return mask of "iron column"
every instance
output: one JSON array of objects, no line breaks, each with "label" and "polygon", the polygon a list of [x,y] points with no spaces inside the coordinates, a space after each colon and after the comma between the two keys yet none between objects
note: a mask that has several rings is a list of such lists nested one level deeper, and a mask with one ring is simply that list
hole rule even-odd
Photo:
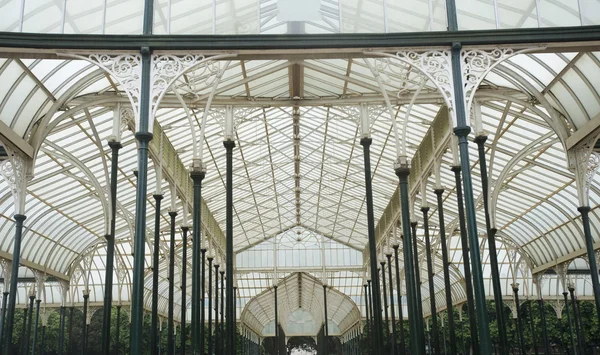
[{"label": "iron column", "polygon": [[[392,324],[392,355],[398,355],[398,351],[397,347],[398,347],[396,335],[396,322],[394,304],[393,289],[392,266],[391,257],[391,253],[386,254],[388,266],[388,275],[390,294],[389,292],[390,300],[390,305]],[[399,295],[400,284],[398,283],[396,288]]]},{"label": "iron column", "polygon": [[89,295],[89,291],[88,291],[83,294],[84,303],[83,308],[83,313],[82,330],[83,338],[82,355],[87,355],[87,339],[88,335],[87,322],[88,307]]},{"label": "iron column", "polygon": [[434,190],[437,200],[440,234],[440,240],[442,256],[444,279],[446,304],[447,304],[448,325],[450,346],[450,354],[453,355],[457,354],[455,329],[452,296],[449,271],[450,265],[448,255],[443,206],[443,199],[442,197],[444,190],[440,188]]},{"label": "iron column", "polygon": [[24,350],[24,354],[25,354],[29,353],[29,348],[31,335],[31,331],[33,319],[35,295],[30,295],[29,298],[30,302],[29,307],[29,311],[28,319],[26,325],[26,334]]},{"label": "iron column", "polygon": [[26,215],[16,214],[14,215],[15,221],[15,233],[13,251],[13,257],[11,265],[11,273],[6,321],[6,333],[4,345],[4,353],[9,354],[10,352],[13,334],[14,320],[17,291],[18,293],[17,287],[19,263],[21,256],[21,247],[23,223],[26,218]]},{"label": "iron column", "polygon": [[438,354],[440,350],[439,345],[439,332],[437,318],[437,313],[435,299],[435,293],[433,277],[433,264],[431,254],[431,247],[429,231],[428,220],[428,215],[429,207],[422,207],[421,210],[423,214],[424,224],[423,228],[424,228],[426,247],[427,267],[428,271],[430,304],[432,320],[433,351],[434,354]]},{"label": "iron column", "polygon": [[569,309],[568,291],[564,291],[563,294],[565,305],[565,312],[566,310],[569,326],[569,330],[571,346],[573,350],[573,355],[577,355],[577,348],[575,344],[575,342],[573,328],[571,316]]},{"label": "iron column", "polygon": [[205,171],[200,167],[196,167],[190,172],[193,182],[193,189],[194,193],[193,200],[193,229],[192,236],[193,240],[192,259],[192,327],[192,353],[195,355],[201,355],[203,350],[200,347],[200,332],[201,310],[203,307],[201,296],[201,284],[205,281],[201,279],[201,247],[202,243],[201,238],[201,183],[205,176]]},{"label": "iron column", "polygon": [[187,334],[186,327],[187,301],[186,302],[187,294],[187,256],[188,240],[188,236],[189,226],[181,226],[182,234],[182,254],[181,287],[181,320],[180,351],[182,355],[185,355],[186,349],[186,338]]},{"label": "iron column", "polygon": [[106,259],[105,284],[105,289],[103,311],[102,342],[102,354],[107,355],[110,353],[110,336],[112,303],[113,283],[114,260],[115,244],[116,214],[116,199],[118,176],[118,153],[121,146],[120,142],[113,140],[109,140],[108,144],[111,149],[112,154],[111,159],[111,179],[110,183],[111,201],[111,216],[110,233],[106,236],[107,244],[106,248],[107,252]]},{"label": "iron column", "polygon": [[399,338],[400,342],[399,347],[399,353],[404,354],[406,350],[405,345],[404,326],[403,311],[402,298],[400,290],[401,290],[400,274],[399,267],[399,254],[398,250],[400,246],[396,244],[393,247],[394,251],[396,280],[397,290],[398,303],[399,313],[398,317],[399,321]]},{"label": "iron column", "polygon": [[152,286],[151,309],[151,332],[150,337],[151,349],[150,353],[153,355],[157,354],[158,350],[159,335],[158,332],[158,300],[159,296],[158,292],[159,262],[160,234],[161,204],[163,198],[163,194],[154,194],[153,196],[155,200],[155,214],[154,235],[153,252],[152,275]]},{"label": "iron column", "polygon": [[212,325],[212,315],[213,311],[212,304],[212,266],[213,258],[209,253],[208,260],[208,291],[208,329],[207,333],[208,337],[208,355],[213,355],[213,348]]},{"label": "iron column", "polygon": [[520,349],[522,355],[525,355],[526,353],[524,342],[522,323],[521,319],[522,317],[521,313],[520,312],[520,304],[518,292],[519,292],[519,284],[517,283],[513,283],[512,286],[516,306],[517,314],[517,332],[519,337],[519,341]]},{"label": "iron column", "polygon": [[370,146],[373,139],[364,137],[360,139],[360,143],[363,147],[364,167],[367,211],[368,233],[369,257],[373,289],[377,291],[372,293],[373,299],[373,318],[374,322],[373,343],[373,353],[381,353],[382,336],[381,331],[382,319],[382,315],[379,280],[377,268],[377,260],[376,249],[375,230],[374,213],[372,187],[372,181],[370,161]]},{"label": "iron column", "polygon": [[175,223],[177,212],[175,211],[169,211],[170,221],[170,237],[169,260],[169,280],[168,295],[169,299],[168,308],[168,314],[167,337],[168,343],[167,352],[169,355],[173,355],[175,350],[174,327],[174,290],[175,280],[174,276],[175,272]]},{"label": "iron column", "polygon": [[35,355],[36,351],[37,337],[37,333],[39,325],[39,316],[41,299],[38,299],[34,302],[36,302],[36,312],[34,330],[33,329],[32,355]]},{"label": "iron column", "polygon": [[598,321],[600,322],[600,290],[599,271],[596,260],[594,247],[591,232],[589,216],[590,208],[589,206],[583,206],[578,208],[578,211],[581,213],[586,247],[588,259],[588,261],[590,268],[590,274],[592,285],[597,316]]},{"label": "iron column", "polygon": [[233,188],[232,184],[233,178],[233,149],[235,146],[235,142],[231,140],[227,140],[223,143],[226,149],[226,158],[227,162],[226,177],[226,274],[226,323],[227,335],[226,348],[228,354],[236,354],[236,345],[235,338],[236,334],[234,314],[234,310],[233,273],[234,269],[233,260],[234,257],[233,252]]}]

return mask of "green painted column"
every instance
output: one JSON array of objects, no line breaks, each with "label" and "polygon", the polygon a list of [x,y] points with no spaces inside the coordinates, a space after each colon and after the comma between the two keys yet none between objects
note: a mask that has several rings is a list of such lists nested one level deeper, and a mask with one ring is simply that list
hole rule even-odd
[{"label": "green painted column", "polygon": [[543,335],[545,353],[546,355],[550,355],[551,353],[550,345],[547,328],[546,315],[543,298],[540,297],[538,300],[538,306],[541,320],[542,330],[542,337]]},{"label": "green painted column", "polygon": [[[370,308],[371,308],[369,299],[368,294],[369,285],[365,282],[363,286],[364,288],[365,305],[366,317],[366,321],[365,325],[366,329],[366,331],[370,336],[370,330],[369,332],[370,326]],[[368,346],[370,349],[370,344],[371,340],[369,336],[367,339]]]},{"label": "green painted column", "polygon": [[584,232],[584,236],[590,270],[590,276],[592,283],[593,294],[596,308],[596,315],[599,322],[600,322],[600,291],[599,270],[597,265],[591,230],[589,217],[590,207],[588,206],[582,206],[577,209],[581,213]]},{"label": "green painted column", "polygon": [[39,319],[40,307],[41,299],[38,299],[34,302],[36,302],[36,308],[35,323],[33,331],[33,333],[32,352],[31,350],[32,355],[35,355],[36,351],[37,339],[37,333],[39,325]]},{"label": "green painted column", "polygon": [[27,354],[29,353],[29,349],[31,337],[31,333],[33,321],[34,307],[35,295],[30,295],[29,298],[30,302],[29,303],[28,319],[26,325],[26,332],[24,349],[24,353]]},{"label": "green painted column", "polygon": [[[565,310],[567,314],[568,321],[569,327],[569,331],[571,347],[572,351],[574,355],[577,355],[577,348],[575,343],[575,339],[574,335],[572,322],[571,315],[569,308],[568,292],[564,290],[563,295],[565,306]],[[525,354],[524,351],[523,354]]]},{"label": "green painted column", "polygon": [[431,353],[436,354],[440,354],[439,337],[439,332],[437,316],[437,311],[435,299],[435,292],[433,276],[433,264],[431,254],[431,246],[428,221],[429,216],[428,215],[429,207],[422,207],[421,210],[423,214],[424,226],[423,225],[424,230],[426,247],[426,253],[429,288],[430,303],[432,322],[432,346]]},{"label": "green painted column", "polygon": [[[384,345],[388,343],[389,335],[390,337],[389,326],[389,317],[387,297],[387,287],[385,277],[385,263],[384,261],[380,261],[381,271],[381,277],[383,293],[384,313],[385,317],[384,319],[385,339],[383,343]],[[391,284],[390,287],[391,289]]]},{"label": "green painted column", "polygon": [[221,342],[221,336],[219,316],[219,267],[218,258],[214,265],[215,271],[215,336],[214,334],[215,342],[215,354],[220,355],[221,353],[220,340]]},{"label": "green painted column", "polygon": [[235,146],[235,141],[228,140],[223,143],[226,149],[226,239],[226,326],[227,340],[225,341],[227,354],[236,354],[236,321],[234,317],[234,278],[233,274],[234,270],[233,259],[234,259],[233,244],[233,157],[232,153]]},{"label": "green painted column", "polygon": [[521,354],[524,355],[526,354],[523,331],[522,320],[522,315],[520,311],[520,304],[518,292],[519,292],[519,284],[517,283],[513,283],[512,286],[517,313],[517,331],[519,338],[519,342]]},{"label": "green painted column", "polygon": [[110,233],[105,236],[107,242],[106,251],[107,249],[106,261],[104,297],[103,312],[102,341],[102,354],[109,355],[111,350],[110,341],[113,283],[115,245],[116,211],[118,174],[118,153],[122,146],[118,141],[111,140],[107,143],[111,149],[111,178],[110,183],[111,201],[111,214]]},{"label": "green painted column", "polygon": [[437,200],[437,207],[439,224],[440,242],[442,257],[444,278],[445,294],[446,303],[447,307],[449,339],[450,347],[450,355],[457,355],[457,348],[454,318],[453,308],[452,291],[450,280],[450,273],[449,275],[450,265],[448,255],[443,204],[443,197],[444,189],[439,188],[434,190]]},{"label": "green painted column", "polygon": [[420,339],[423,340],[419,343],[422,348],[422,352],[425,353],[425,328],[423,312],[422,305],[421,282],[420,271],[421,266],[419,262],[418,255],[417,232],[417,222],[411,222],[411,237],[413,241],[412,246],[412,251],[414,255],[414,263],[415,283],[417,314],[418,329],[420,333]]},{"label": "green painted column", "polygon": [[158,308],[159,290],[158,292],[159,274],[160,242],[160,231],[161,227],[160,223],[161,217],[161,202],[163,198],[163,194],[154,194],[153,197],[155,201],[154,239],[153,248],[152,279],[151,311],[150,354],[155,355],[158,353],[159,339]]},{"label": "green painted column", "polygon": [[83,343],[82,350],[82,355],[87,355],[88,332],[87,316],[88,312],[89,293],[87,292],[83,294],[84,303],[83,308],[82,333],[82,339]]},{"label": "green painted column", "polygon": [[489,189],[487,169],[485,149],[485,143],[488,137],[484,135],[477,135],[474,140],[478,147],[479,162],[482,190],[487,237],[489,251],[490,265],[495,304],[496,318],[498,330],[498,342],[500,346],[500,352],[503,354],[508,353],[509,348],[505,322],[504,304],[502,298],[502,290],[500,280],[500,275],[497,257],[497,253],[495,237],[497,231],[495,228],[491,228],[491,224],[489,212],[489,198],[488,193]]},{"label": "green painted column", "polygon": [[187,335],[186,326],[187,304],[187,258],[188,240],[188,236],[189,226],[181,226],[182,234],[182,259],[181,292],[181,313],[180,348],[180,354],[185,355],[186,351],[186,345]]},{"label": "green painted column", "polygon": [[65,328],[66,307],[61,305],[60,309],[59,331],[58,346],[58,354],[61,355],[64,353]]},{"label": "green painted column", "polygon": [[208,340],[208,355],[213,355],[213,345],[212,322],[212,316],[213,312],[212,299],[212,269],[213,257],[209,254],[208,259],[207,257],[208,263],[208,321],[208,328],[207,332]]},{"label": "green painted column", "polygon": [[168,342],[167,351],[168,355],[173,355],[175,351],[174,317],[174,297],[175,275],[175,225],[177,213],[176,211],[169,211],[170,221],[170,234],[169,257],[169,268],[168,307],[167,334]]},{"label": "green painted column", "polygon": [[360,143],[363,147],[364,169],[364,173],[366,196],[367,217],[368,231],[369,259],[373,290],[372,295],[372,299],[373,311],[372,315],[373,319],[373,346],[372,348],[374,353],[381,353],[383,341],[381,326],[382,326],[382,313],[379,278],[378,273],[376,249],[374,212],[372,186],[372,175],[370,161],[370,147],[373,139],[364,137],[360,139]]},{"label": "green painted column", "polygon": [[531,301],[528,301],[527,304],[528,309],[529,317],[530,328],[533,346],[535,354],[538,355],[538,347],[537,336],[535,330],[535,326],[534,321],[531,304]]},{"label": "green painted column", "polygon": [[11,264],[11,275],[7,310],[6,321],[6,331],[3,354],[10,354],[13,335],[16,300],[19,263],[21,256],[21,247],[23,223],[26,218],[26,215],[14,214],[15,224],[15,234],[13,246],[13,258]]},{"label": "green painted column", "polygon": [[203,281],[201,278],[201,247],[202,243],[201,230],[201,183],[205,176],[205,171],[201,168],[196,168],[196,170],[192,170],[190,174],[193,181],[193,225],[192,236],[193,240],[192,259],[192,298],[191,302],[192,314],[192,322],[191,326],[192,338],[192,355],[202,355],[203,349],[200,348],[201,310],[203,306],[202,302],[201,287]]},{"label": "green painted column", "polygon": [[573,318],[577,334],[578,350],[580,354],[584,354],[584,346],[585,340],[583,336],[581,326],[579,314],[575,296],[574,292],[575,289],[573,285],[568,285],[568,289],[570,293],[571,300],[573,312]]},{"label": "green painted column", "polygon": [[405,282],[407,293],[407,300],[410,336],[410,344],[411,354],[420,355],[424,354],[421,344],[424,344],[424,340],[421,336],[421,331],[418,327],[418,310],[415,286],[415,272],[412,252],[412,242],[411,240],[409,200],[408,189],[408,177],[410,173],[410,169],[407,163],[397,166],[395,170],[400,182],[400,202],[402,214],[402,218],[403,250],[405,278]]},{"label": "green painted column", "polygon": [[469,324],[471,335],[471,343],[474,353],[478,353],[479,349],[477,330],[477,322],[475,314],[475,306],[473,296],[473,291],[470,260],[467,233],[466,220],[463,202],[463,198],[461,182],[461,172],[462,168],[459,166],[452,166],[451,169],[453,172],[455,177],[459,224],[461,247],[463,258],[463,265],[465,281],[465,286],[467,297],[467,307],[469,318]]},{"label": "green painted column", "polygon": [[9,293],[8,291],[7,293],[7,283],[5,279],[4,288],[5,286],[5,291],[3,292],[2,301],[2,308],[0,316],[0,349],[4,349],[3,344],[4,327],[5,323],[6,311]]},{"label": "green painted column", "polygon": [[[391,351],[392,355],[398,355],[398,348],[396,332],[396,322],[394,301],[393,290],[392,266],[391,257],[392,257],[391,253],[387,253],[386,255],[388,267],[389,292],[390,302],[392,333],[392,342]],[[398,282],[397,289],[399,292],[400,286]],[[387,293],[384,297],[388,297]],[[389,323],[387,326],[389,327]]]},{"label": "green painted column", "polygon": [[116,307],[117,311],[116,332],[116,341],[115,341],[117,349],[120,349],[121,345],[120,344],[120,339],[121,319],[121,310],[122,306],[121,305],[117,305]]},{"label": "green painted column", "polygon": [[[142,328],[143,320],[144,292],[145,251],[146,237],[145,233],[146,227],[147,182],[149,146],[152,136],[148,128],[149,123],[151,56],[149,48],[142,48],[142,66],[140,96],[140,121],[138,131],[135,135],[137,142],[138,156],[136,199],[135,225],[134,240],[131,302],[130,348],[130,354],[143,354],[142,346],[143,336]],[[145,0],[145,12],[144,23],[148,22],[147,17],[151,16],[149,22],[151,27],[152,22],[151,18],[152,14],[148,12],[153,2],[149,0]]]},{"label": "green painted column", "polygon": [[201,250],[201,277],[202,281],[201,286],[201,302],[202,306],[201,313],[200,326],[201,324],[200,333],[200,348],[203,355],[205,352],[205,310],[205,300],[206,302],[205,295],[205,275],[206,263],[205,265],[206,257],[206,248],[202,247]]},{"label": "green painted column", "polygon": [[398,316],[399,322],[399,354],[405,354],[406,350],[404,331],[404,326],[403,309],[401,291],[401,285],[399,265],[399,244],[393,245],[395,262],[395,273],[397,289],[397,294],[399,314]]}]

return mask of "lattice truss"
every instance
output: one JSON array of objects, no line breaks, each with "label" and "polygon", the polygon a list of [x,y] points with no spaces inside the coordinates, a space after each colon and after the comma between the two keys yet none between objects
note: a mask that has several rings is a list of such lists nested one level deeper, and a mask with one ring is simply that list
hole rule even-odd
[{"label": "lattice truss", "polygon": [[[154,220],[155,167],[163,160],[161,221],[160,310],[166,315],[168,225],[172,183],[177,184],[177,224],[181,226],[186,194],[185,170],[198,152],[192,141],[202,142],[202,158],[208,173],[203,183],[204,233],[217,260],[222,249],[222,231],[225,225],[225,150],[222,145],[227,107],[233,109],[234,137],[234,248],[238,256],[240,309],[272,285],[275,265],[257,266],[243,263],[244,255],[296,230],[334,242],[354,257],[346,268],[327,264],[326,271],[331,287],[348,295],[364,316],[363,277],[366,260],[361,256],[367,241],[363,162],[360,146],[360,103],[368,104],[376,223],[389,227],[397,218],[392,209],[397,183],[392,168],[396,158],[396,142],[391,124],[393,120],[406,132],[406,154],[413,158],[426,136],[440,143],[434,157],[441,163],[440,184],[445,188],[444,203],[452,267],[452,286],[457,304],[463,301],[461,248],[458,236],[454,178],[448,167],[455,162],[445,140],[427,131],[448,102],[431,79],[406,62],[373,54],[367,58],[339,59],[273,60],[225,57],[202,68],[191,66],[180,76],[171,76],[174,82],[156,106],[149,185],[147,221]],[[129,297],[135,189],[136,148],[133,134],[135,115],[126,85],[87,60],[63,59],[0,59],[0,114],[2,122],[38,150],[26,198],[27,229],[23,241],[23,267],[17,277],[26,279],[32,270],[46,272],[45,295],[48,306],[82,302],[82,291],[89,288],[91,302],[99,304],[103,296],[107,193],[110,152],[105,140],[115,132],[113,119],[117,105],[130,110],[116,126],[123,144],[119,160],[117,220],[117,273],[114,300],[127,304]],[[494,222],[499,231],[499,256],[504,294],[511,295],[510,283],[521,282],[524,297],[537,294],[531,276],[566,263],[569,276],[585,268],[584,247],[577,207],[576,175],[570,168],[562,141],[600,113],[599,84],[594,74],[600,62],[599,53],[535,53],[509,57],[485,76],[472,99],[481,105],[482,129],[489,135],[486,144]],[[4,258],[10,256],[14,228],[12,186],[4,180],[1,184],[0,249]],[[427,194],[434,250],[436,301],[441,310],[444,304],[435,194]],[[591,165],[576,169],[592,179],[588,190],[594,236],[599,235],[598,192]],[[315,258],[288,265],[319,281],[323,274]],[[390,228],[378,228],[379,254],[395,243]],[[571,276],[581,297],[590,296],[591,288],[583,275]],[[181,284],[182,238],[178,230],[175,283]],[[545,297],[555,297],[561,278],[557,275],[541,288]],[[491,294],[487,247],[481,237],[486,291]],[[147,246],[146,298],[150,293],[151,247]],[[475,196],[481,201],[478,166],[473,167]],[[426,173],[416,183],[424,182],[430,192],[435,186],[435,178]],[[412,185],[415,207],[421,204],[420,186]],[[478,201],[479,231],[484,231],[483,207]],[[423,229],[419,228],[420,258],[424,258]],[[177,286],[175,314],[179,314],[181,292]],[[263,328],[272,319],[256,312]],[[293,277],[292,271],[282,267],[278,277]],[[26,295],[32,284],[23,282],[20,295]],[[422,295],[429,295],[423,269]],[[64,297],[62,283],[70,281],[72,285]],[[204,138],[199,127],[206,116]],[[477,162],[477,153],[473,148],[470,161]],[[391,108],[386,105],[383,92],[389,97]],[[384,78],[378,81],[373,68]],[[430,303],[423,299],[426,314]],[[427,172],[427,166],[422,159],[422,171]],[[148,227],[148,238],[155,232]]]}]

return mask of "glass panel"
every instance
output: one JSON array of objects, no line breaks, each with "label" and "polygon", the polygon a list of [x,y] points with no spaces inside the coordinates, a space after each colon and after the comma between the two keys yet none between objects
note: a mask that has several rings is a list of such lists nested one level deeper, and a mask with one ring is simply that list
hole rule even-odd
[{"label": "glass panel", "polygon": [[493,29],[497,28],[493,0],[457,0],[456,3],[458,19],[459,29],[464,30],[470,30]]}]

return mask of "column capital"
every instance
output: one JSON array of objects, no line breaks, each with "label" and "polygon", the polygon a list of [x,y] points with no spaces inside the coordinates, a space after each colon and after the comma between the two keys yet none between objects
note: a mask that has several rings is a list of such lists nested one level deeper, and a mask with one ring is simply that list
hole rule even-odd
[{"label": "column capital", "polygon": [[454,132],[457,137],[466,137],[470,134],[471,130],[471,127],[469,126],[461,126],[454,128]]},{"label": "column capital", "polygon": [[223,143],[224,147],[228,149],[233,149],[236,145],[234,140],[227,139],[229,140],[224,140]]},{"label": "column capital", "polygon": [[445,189],[443,188],[437,188],[433,190],[436,195],[440,196],[444,193]]}]

